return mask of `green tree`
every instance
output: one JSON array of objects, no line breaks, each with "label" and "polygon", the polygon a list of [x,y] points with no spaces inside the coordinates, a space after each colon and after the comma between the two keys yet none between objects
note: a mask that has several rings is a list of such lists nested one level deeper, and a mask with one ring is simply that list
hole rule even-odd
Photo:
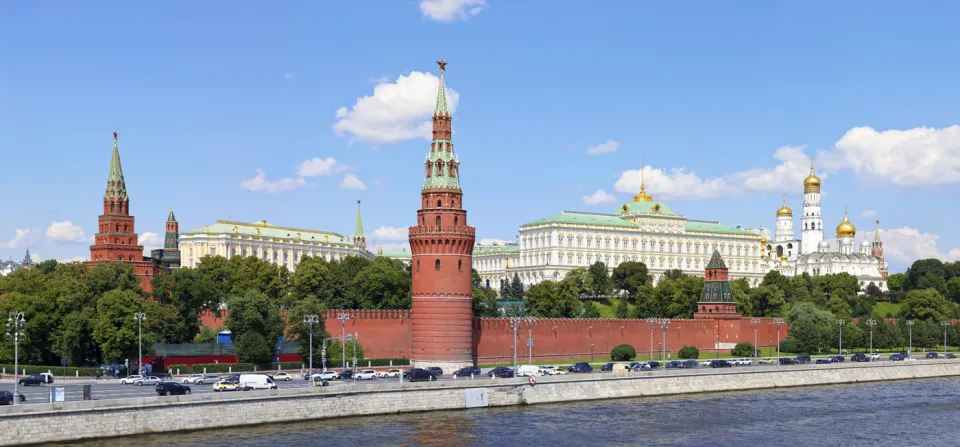
[{"label": "green tree", "polygon": [[693,346],[685,346],[678,351],[678,357],[682,359],[698,359],[700,354],[699,349]]},{"label": "green tree", "polygon": [[897,273],[888,275],[887,281],[888,289],[892,291],[899,291],[903,289],[903,285],[907,282],[907,275],[904,273]]},{"label": "green tree", "polygon": [[[786,303],[783,291],[777,287],[762,284],[751,292],[750,297],[750,306],[752,310],[752,316],[757,317],[764,317],[781,316],[783,307]],[[775,271],[770,273],[776,273]]]},{"label": "green tree", "polygon": [[572,283],[562,281],[558,283],[551,281],[543,281],[528,288],[524,302],[527,313],[542,318],[571,318],[577,315],[581,310],[580,301],[577,296],[575,287]]},{"label": "green tree", "polygon": [[637,292],[640,287],[649,283],[650,281],[646,265],[641,262],[629,261],[620,264],[614,268],[611,278],[614,289],[626,291],[630,302],[635,304],[637,296]]},{"label": "green tree", "polygon": [[828,297],[839,297],[842,299],[847,300],[852,297],[856,297],[860,288],[857,278],[849,273],[840,273],[824,275],[819,277],[818,284],[822,290],[826,293]]},{"label": "green tree", "polygon": [[835,316],[842,319],[846,320],[850,319],[852,315],[852,311],[849,305],[842,299],[840,297],[834,296],[828,301],[827,306],[827,310],[831,312]]},{"label": "green tree", "polygon": [[834,316],[830,312],[819,309],[813,304],[805,302],[793,305],[787,319],[790,337],[795,343],[800,352],[815,353],[830,346],[829,339],[832,332],[832,327],[836,325]]},{"label": "green tree", "polygon": [[741,278],[730,281],[731,291],[733,295],[733,299],[737,306],[738,311],[743,315],[749,316],[753,314],[750,298],[750,294],[752,291],[748,281],[744,278]]},{"label": "green tree", "polygon": [[483,287],[473,287],[473,315],[476,317],[496,318],[500,316],[500,310],[496,294],[491,288]]},{"label": "green tree", "polygon": [[592,289],[590,290],[594,297],[599,297],[603,295],[609,294],[613,286],[609,274],[607,266],[601,261],[597,261],[589,267],[588,274],[591,280]]},{"label": "green tree", "polygon": [[290,299],[286,304],[291,306],[294,302],[314,298],[329,308],[352,308],[345,297],[334,303],[333,274],[329,263],[323,257],[303,257],[291,277],[290,292]]},{"label": "green tree", "polygon": [[946,286],[947,291],[946,298],[956,303],[960,303],[960,276],[956,277],[953,277],[948,280]]},{"label": "green tree", "polygon": [[409,309],[411,305],[411,281],[404,271],[402,262],[397,260],[384,257],[377,257],[357,274],[351,283],[348,295],[348,300],[359,305],[363,309]]},{"label": "green tree", "polygon": [[[285,299],[288,292],[290,275],[286,267],[273,264],[253,256],[237,256],[230,259],[225,268],[229,269],[229,279],[222,285],[226,294],[233,295],[239,295],[251,290],[259,291],[273,300],[280,302]],[[205,256],[198,266],[203,271],[203,263],[210,261]],[[212,277],[213,281],[218,282],[218,277]],[[215,271],[220,272],[219,266]]]},{"label": "green tree", "polygon": [[629,318],[630,312],[629,313],[628,301],[621,299],[618,303],[616,310],[616,318],[624,319]]},{"label": "green tree", "polygon": [[505,300],[511,299],[511,289],[509,286],[509,282],[505,277],[500,284],[500,297]]},{"label": "green tree", "polygon": [[193,343],[198,344],[202,344],[217,343],[217,330],[211,328],[207,326],[203,326],[194,338]]},{"label": "green tree", "polygon": [[585,319],[591,319],[600,318],[601,316],[597,307],[592,301],[582,301],[582,307],[581,312],[578,318]]},{"label": "green tree", "polygon": [[249,290],[241,294],[233,295],[228,298],[228,313],[225,323],[227,328],[231,331],[232,337],[236,344],[236,350],[238,358],[241,362],[256,363],[267,363],[272,361],[274,350],[279,337],[283,334],[284,322],[281,316],[278,302],[261,292],[254,290]]},{"label": "green tree", "polygon": [[943,294],[946,290],[946,270],[943,263],[937,259],[922,259],[914,262],[908,269],[906,273],[907,277],[903,287],[905,291],[919,290],[932,288]]},{"label": "green tree", "polygon": [[471,274],[473,287],[481,287],[482,279],[478,272],[475,268],[471,268]]},{"label": "green tree", "polygon": [[953,317],[953,309],[949,302],[935,289],[924,289],[920,290],[913,290],[908,293],[906,299],[901,303],[900,312],[901,319],[916,320],[923,320],[932,319],[935,321],[942,321],[944,318]]},{"label": "green tree", "polygon": [[153,292],[156,301],[170,305],[174,310],[177,322],[177,334],[172,342],[181,343],[188,343],[192,341],[200,329],[199,315],[204,311],[216,311],[224,298],[222,288],[217,285],[212,276],[204,276],[199,269],[182,268],[173,270],[170,275],[159,275],[152,278]]},{"label": "green tree", "polygon": [[753,357],[755,353],[755,347],[753,344],[746,342],[741,342],[736,344],[734,348],[731,351],[731,355],[735,357]]},{"label": "green tree", "polygon": [[[137,292],[130,290],[112,290],[107,292],[97,301],[96,314],[96,322],[93,333],[94,338],[102,351],[104,361],[122,363],[128,359],[132,360],[137,358],[139,343],[138,323],[134,318],[134,313],[143,311],[145,302]],[[143,350],[144,356],[150,355],[152,351],[152,344],[158,340],[151,331],[148,322],[152,323],[153,318],[160,317],[151,313],[144,322],[143,341]]]},{"label": "green tree", "polygon": [[140,281],[131,265],[117,262],[108,262],[97,264],[86,273],[83,278],[88,291],[92,296],[97,297],[104,295],[106,292],[114,290],[127,290],[132,291],[138,294],[142,292],[140,285]]},{"label": "green tree", "polygon": [[591,294],[592,288],[592,282],[588,270],[583,267],[576,267],[568,272],[563,280],[567,280],[573,283],[577,289],[579,297],[582,297]]},{"label": "green tree", "polygon": [[513,278],[512,278],[510,287],[511,289],[511,293],[510,298],[517,300],[522,299],[525,295],[524,287],[517,273],[515,273]]},{"label": "green tree", "polygon": [[[362,344],[357,340],[352,339],[343,341],[335,339],[333,340],[328,340],[326,344],[326,353],[328,365],[335,365],[345,360],[352,363],[355,354],[358,361],[366,358]],[[343,354],[345,352],[345,359]]]},{"label": "green tree", "polygon": [[789,286],[789,282],[787,278],[778,271],[772,270],[765,275],[761,283],[761,286],[775,287],[782,291],[786,291]]},{"label": "green tree", "polygon": [[[314,363],[317,363],[320,357],[319,349],[322,347],[323,339],[329,336],[325,328],[325,321],[326,309],[317,297],[309,297],[298,302],[286,313],[286,338],[298,342],[298,353],[304,361],[308,361],[312,341],[312,345],[315,350]],[[317,316],[317,321],[313,323],[312,332],[309,324],[304,322],[306,316]]]}]

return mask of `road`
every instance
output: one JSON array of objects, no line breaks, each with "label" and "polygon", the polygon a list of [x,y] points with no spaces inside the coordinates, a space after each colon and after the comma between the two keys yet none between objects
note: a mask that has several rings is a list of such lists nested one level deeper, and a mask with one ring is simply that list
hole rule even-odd
[{"label": "road", "polygon": [[[92,384],[92,394],[94,399],[99,400],[153,396],[157,395],[152,385],[137,386],[133,385],[121,385],[115,380],[104,381],[66,381],[58,382],[53,386],[64,387],[67,401],[82,401],[82,384]],[[850,365],[849,361],[841,364],[819,365],[814,364],[781,366],[777,365],[753,365],[716,369],[702,367],[691,369],[670,369],[660,368],[652,371],[626,374],[636,374],[641,377],[656,377],[666,375],[697,374],[707,371],[715,373],[735,373],[747,370],[760,371],[778,369],[812,369]],[[50,386],[19,387],[20,392],[25,396],[27,405],[50,402]],[[385,387],[398,386],[401,380],[392,378],[390,379],[376,379],[372,381],[334,380],[329,382],[331,387],[349,387],[359,383],[367,384],[374,383]],[[311,383],[298,377],[289,381],[278,381],[278,389],[309,387]],[[212,385],[189,385],[193,394],[204,393],[214,393]],[[503,379],[491,379],[485,374],[491,369],[485,368],[480,376],[473,379],[461,378],[456,380],[471,380],[477,382],[490,382]],[[588,377],[611,373],[597,370],[591,373],[568,374],[568,377],[574,375]],[[0,384],[0,389],[12,391],[14,386],[11,382]],[[454,380],[448,373],[437,380],[443,381]],[[537,380],[550,380],[550,377],[542,377]],[[921,361],[937,361],[935,360],[917,360]]]}]

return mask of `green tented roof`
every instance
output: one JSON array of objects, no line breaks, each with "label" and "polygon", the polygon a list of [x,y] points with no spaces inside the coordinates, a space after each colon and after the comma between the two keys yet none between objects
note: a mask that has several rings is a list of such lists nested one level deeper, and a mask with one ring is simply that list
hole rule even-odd
[{"label": "green tented roof", "polygon": [[242,236],[250,236],[273,239],[300,241],[312,243],[323,243],[347,245],[353,245],[348,238],[337,233],[277,226],[268,224],[264,221],[253,223],[247,223],[218,220],[215,224],[209,225],[183,233],[187,235],[202,234],[236,234]]},{"label": "green tented roof", "polygon": [[673,216],[677,214],[667,205],[661,202],[631,202],[620,206],[617,210],[617,213],[622,214],[640,214],[663,215],[668,215]]},{"label": "green tented roof", "polygon": [[631,222],[614,215],[606,214],[578,212],[571,212],[567,211],[551,216],[521,225],[521,227],[558,223],[569,224],[576,224],[632,228],[637,228],[637,225]]},{"label": "green tented roof", "polygon": [[171,207],[168,215],[167,222],[176,222],[176,220],[173,209]]},{"label": "green tented roof", "polygon": [[685,224],[685,231],[690,232],[721,233],[728,234],[750,235],[760,237],[755,233],[739,228],[734,228],[723,225],[717,222],[693,221],[688,220]]},{"label": "green tented roof", "polygon": [[517,244],[508,244],[510,245],[498,246],[489,246],[475,247],[473,253],[474,256],[481,255],[488,255],[502,253],[520,253],[520,246]]},{"label": "green tented roof", "polygon": [[122,201],[128,199],[117,143],[115,132],[114,139],[114,144],[111,157],[107,186],[104,199],[113,199]]},{"label": "green tented roof", "polygon": [[704,302],[727,303],[734,302],[732,290],[728,281],[705,281],[703,290],[700,302]]},{"label": "green tented roof", "polygon": [[724,262],[719,251],[715,249],[706,267],[706,268],[711,269],[726,269],[727,267]]},{"label": "green tented roof", "polygon": [[356,238],[363,238],[364,234],[362,221],[360,207],[360,202],[358,199],[358,210],[357,214],[356,221],[354,236]]}]

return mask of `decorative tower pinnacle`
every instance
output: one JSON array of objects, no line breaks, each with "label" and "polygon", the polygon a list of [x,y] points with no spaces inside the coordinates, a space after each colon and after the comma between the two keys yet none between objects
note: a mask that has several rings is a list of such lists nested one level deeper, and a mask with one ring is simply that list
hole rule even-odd
[{"label": "decorative tower pinnacle", "polygon": [[104,214],[110,214],[129,215],[129,199],[126,188],[118,147],[118,134],[116,130],[113,132],[114,142],[105,194],[104,195]]},{"label": "decorative tower pinnacle", "polygon": [[633,202],[653,202],[652,196],[645,191],[645,156],[642,152],[641,157],[642,161],[641,162],[641,188],[639,193],[633,197]]},{"label": "decorative tower pinnacle", "polygon": [[27,267],[33,264],[32,258],[30,254],[29,247],[27,247],[26,250],[25,255],[21,263],[24,267]]},{"label": "decorative tower pinnacle", "polygon": [[873,239],[871,255],[878,259],[880,272],[883,278],[887,278],[888,274],[888,268],[884,260],[884,253],[883,244],[880,238],[879,227],[879,220],[877,220]]},{"label": "decorative tower pinnacle", "polygon": [[421,193],[421,206],[417,214],[417,225],[409,227],[409,241],[411,249],[412,285],[411,329],[412,335],[412,362],[417,367],[435,366],[454,369],[473,364],[472,267],[472,255],[475,238],[475,229],[467,225],[467,213],[463,208],[461,186],[459,180],[459,161],[454,152],[451,137],[451,118],[446,99],[445,74],[446,61],[437,61],[440,71],[436,108],[433,117],[433,136],[424,167],[425,177]]},{"label": "decorative tower pinnacle", "polygon": [[166,223],[166,229],[164,246],[164,250],[179,250],[179,225],[175,217],[173,209],[171,207]]},{"label": "decorative tower pinnacle", "polygon": [[355,231],[353,237],[353,243],[362,249],[366,249],[366,245],[362,222],[360,207],[361,201],[357,199],[357,206],[358,204]]}]

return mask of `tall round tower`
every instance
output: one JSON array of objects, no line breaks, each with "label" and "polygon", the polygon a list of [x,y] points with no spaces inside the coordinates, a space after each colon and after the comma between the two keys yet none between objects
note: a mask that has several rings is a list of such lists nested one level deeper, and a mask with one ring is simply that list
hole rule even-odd
[{"label": "tall round tower", "polygon": [[803,215],[801,219],[802,224],[801,235],[801,253],[813,253],[817,251],[819,243],[824,239],[823,234],[821,210],[820,206],[821,190],[821,179],[815,175],[813,160],[811,159],[810,173],[803,183],[804,187]]},{"label": "tall round tower", "polygon": [[425,177],[421,193],[421,208],[418,212],[417,225],[409,228],[409,239],[412,256],[412,362],[415,367],[436,366],[451,370],[473,365],[472,263],[475,229],[467,225],[467,214],[462,203],[462,192],[459,180],[459,161],[454,152],[452,141],[451,115],[448,109],[444,79],[446,63],[442,59],[438,62],[440,77],[436,106],[432,121],[432,143],[424,165]]}]

